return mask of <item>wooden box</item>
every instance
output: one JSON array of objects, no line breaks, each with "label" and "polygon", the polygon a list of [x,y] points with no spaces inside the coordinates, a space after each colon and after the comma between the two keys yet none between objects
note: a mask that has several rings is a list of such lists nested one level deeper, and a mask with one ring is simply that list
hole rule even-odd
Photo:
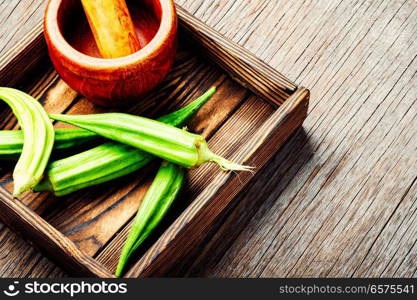
[{"label": "wooden box", "polygon": [[[190,252],[216,231],[216,222],[231,206],[237,196],[278,150],[295,129],[301,125],[307,114],[309,91],[296,85],[239,46],[228,40],[178,7],[180,26],[180,47],[174,67],[162,85],[155,92],[126,112],[148,116],[156,116],[177,109],[198,96],[212,85],[218,86],[218,92],[199,112],[190,125],[190,129],[206,136],[212,149],[227,158],[256,168],[254,172],[226,173],[210,163],[189,172],[187,187],[155,234],[143,246],[129,266],[125,276],[130,277],[163,276],[178,262],[189,258]],[[119,179],[59,198],[47,193],[27,193],[18,199],[12,199],[11,165],[1,165],[0,198],[0,218],[9,226],[29,239],[62,267],[75,276],[112,277],[123,244],[142,197],[156,169],[154,165]],[[67,86],[55,72],[48,58],[41,24],[7,54],[0,59],[0,86],[16,87],[28,92],[40,101],[49,113],[93,113],[109,111],[91,104]],[[17,121],[4,104],[1,110],[0,129],[17,129]]]}]

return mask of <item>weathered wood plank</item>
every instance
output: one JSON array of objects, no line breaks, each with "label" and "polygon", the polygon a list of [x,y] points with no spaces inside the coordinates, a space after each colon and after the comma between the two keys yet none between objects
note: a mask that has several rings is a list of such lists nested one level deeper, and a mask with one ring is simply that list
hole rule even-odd
[{"label": "weathered wood plank", "polygon": [[[304,126],[308,132],[307,139],[316,154],[296,174],[291,184],[276,182],[277,190],[262,207],[217,266],[211,271],[202,273],[206,275],[241,276],[359,276],[364,273],[355,272],[370,249],[376,250],[374,241],[384,244],[389,241],[378,234],[392,222],[391,214],[401,208],[401,195],[407,191],[417,174],[413,167],[416,151],[411,147],[416,129],[413,123],[415,108],[416,92],[412,88],[416,81],[415,44],[416,12],[414,3],[402,1],[386,2],[379,1],[363,3],[363,12],[352,15],[345,2],[339,4],[342,15],[335,13],[326,22],[335,26],[344,26],[341,16],[352,22],[357,30],[346,28],[345,38],[336,44],[340,34],[329,36],[329,32],[322,31],[321,43],[332,40],[332,48],[316,55],[323,62],[302,80],[301,84],[313,86],[312,95],[321,95],[321,100],[313,99],[311,113]],[[410,239],[405,251],[408,256],[408,265],[402,265],[403,271],[408,268],[411,274],[415,271],[411,261],[416,254],[413,248],[415,237]],[[275,165],[278,170],[275,177],[282,178],[293,164],[299,169],[298,158]],[[304,75],[295,71],[286,71],[283,65],[284,73],[291,78]],[[297,59],[297,46],[292,45],[291,54],[287,59]],[[309,24],[299,23],[296,30],[309,30]],[[288,144],[282,152],[288,149],[297,152],[296,144]],[[319,74],[322,63],[328,63],[323,76]],[[362,18],[367,12],[372,19],[371,23]],[[307,56],[304,67],[308,67],[311,59]],[[401,135],[410,135],[401,140]],[[317,41],[317,36],[309,45]],[[289,43],[287,37],[282,38]]]},{"label": "weathered wood plank", "polygon": [[[179,266],[179,270],[189,275],[246,277],[269,276],[416,276],[417,244],[416,154],[417,74],[416,52],[417,6],[416,1],[363,1],[349,0],[327,1],[265,1],[225,0],[203,1],[179,0],[175,1],[228,37],[250,50],[297,83],[312,88],[311,109],[303,129],[299,130],[242,198],[240,203],[225,220],[221,230],[202,252],[193,266]],[[0,263],[0,276],[60,276],[65,275],[6,228],[2,228],[0,248],[3,254]],[[40,1],[13,0],[0,3],[0,21],[7,26],[0,26],[0,49],[4,50],[19,39],[41,16]],[[23,15],[24,25],[19,27]],[[28,18],[28,11],[35,13]]]}]

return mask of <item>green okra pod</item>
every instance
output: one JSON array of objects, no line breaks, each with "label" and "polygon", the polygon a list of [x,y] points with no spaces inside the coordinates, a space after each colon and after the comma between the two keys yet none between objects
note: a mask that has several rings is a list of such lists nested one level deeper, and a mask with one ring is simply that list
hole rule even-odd
[{"label": "green okra pod", "polygon": [[[55,129],[55,141],[53,146],[53,150],[61,150],[73,148],[79,146],[97,139],[98,135],[90,131],[82,129],[62,128],[64,129]],[[22,152],[24,141],[24,136],[23,131],[19,130],[0,130],[0,159],[3,160],[17,160]]]},{"label": "green okra pod", "polygon": [[161,166],[156,175],[139,208],[121,253],[115,275],[119,277],[122,273],[125,266],[128,260],[133,253],[151,233],[157,226],[161,220],[166,214],[171,205],[178,195],[184,182],[185,173],[183,168],[172,163],[162,162]]},{"label": "green okra pod", "polygon": [[49,115],[52,119],[68,123],[96,133],[114,141],[126,144],[139,149],[168,161],[174,163],[187,167],[195,167],[207,162],[215,162],[224,170],[249,170],[250,168],[229,161],[214,153],[209,149],[204,137],[186,131],[163,123],[159,121],[133,115],[118,113],[106,113],[104,114],[82,115]]},{"label": "green okra pod", "polygon": [[[106,182],[113,179],[126,175],[139,169],[150,163],[155,157],[136,148],[123,144],[108,142],[94,148],[70,157],[52,162],[48,166],[45,178],[33,189],[36,191],[48,191],[52,192],[57,196],[63,196],[86,187]],[[167,115],[158,118],[158,121],[178,127],[184,126],[189,119],[214,95],[217,88],[213,87],[201,96],[183,108]]]},{"label": "green okra pod", "polygon": [[0,87],[0,98],[8,104],[12,109],[24,133],[24,142],[21,154],[13,172],[14,186],[13,196],[17,197],[22,193],[32,188],[41,180],[52,150],[54,142],[54,128],[45,111],[39,102],[28,94],[12,88]]}]

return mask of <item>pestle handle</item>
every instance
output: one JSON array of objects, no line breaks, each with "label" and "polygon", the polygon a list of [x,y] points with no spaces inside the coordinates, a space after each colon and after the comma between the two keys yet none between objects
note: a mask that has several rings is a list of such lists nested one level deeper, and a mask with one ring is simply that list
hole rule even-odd
[{"label": "pestle handle", "polygon": [[133,25],[132,19],[127,7],[125,0],[81,0],[85,12],[96,43],[103,58],[115,58],[129,55],[139,50],[140,48],[140,44]]}]

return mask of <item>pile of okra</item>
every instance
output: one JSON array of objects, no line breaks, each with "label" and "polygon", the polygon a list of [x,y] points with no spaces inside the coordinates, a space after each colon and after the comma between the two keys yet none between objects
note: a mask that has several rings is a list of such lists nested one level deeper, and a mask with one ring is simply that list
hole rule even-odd
[{"label": "pile of okra", "polygon": [[[68,115],[48,114],[37,100],[22,91],[0,86],[0,98],[10,106],[19,123],[21,130],[0,130],[0,159],[17,160],[13,173],[14,190],[12,194],[16,197],[29,190],[37,192],[48,191],[59,197],[87,187],[103,183],[141,169],[155,159],[161,159],[160,167],[139,208],[121,254],[115,274],[120,277],[129,258],[160,222],[181,190],[185,180],[185,170],[209,162],[214,162],[224,170],[248,170],[249,167],[234,163],[214,153],[210,150],[204,137],[190,132],[183,128],[202,106],[214,95],[217,88],[213,87],[191,103],[180,109],[155,120],[138,116],[121,113],[113,113],[82,115]],[[101,144],[71,156],[55,160],[51,154],[57,150],[75,150],[94,141],[100,141],[105,140]],[[64,122],[78,127],[73,129],[54,129],[52,120]]]}]

